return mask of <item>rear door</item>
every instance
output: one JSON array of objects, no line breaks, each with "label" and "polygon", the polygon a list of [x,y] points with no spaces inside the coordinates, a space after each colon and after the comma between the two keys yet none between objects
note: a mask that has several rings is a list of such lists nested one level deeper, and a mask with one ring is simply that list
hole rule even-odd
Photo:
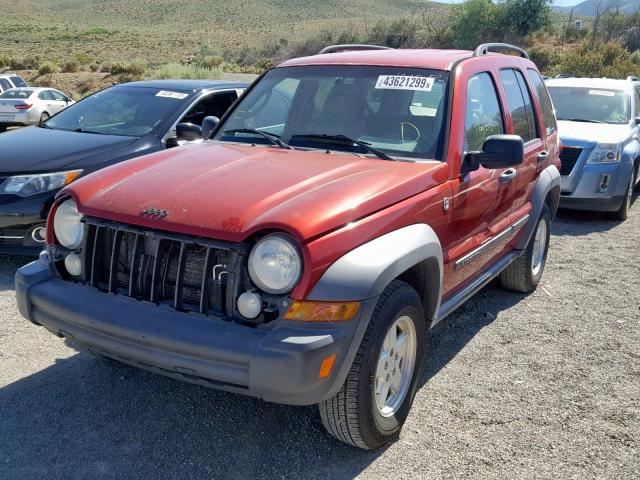
[{"label": "rear door", "polygon": [[509,192],[504,199],[509,203],[505,205],[506,212],[511,218],[513,224],[529,215],[530,205],[528,201],[533,182],[537,179],[538,165],[548,158],[543,140],[538,128],[532,97],[523,73],[518,69],[514,68],[500,69],[500,78],[511,120],[511,126],[510,133],[520,136],[524,143],[524,161],[521,165],[507,169],[515,174],[509,182]]}]

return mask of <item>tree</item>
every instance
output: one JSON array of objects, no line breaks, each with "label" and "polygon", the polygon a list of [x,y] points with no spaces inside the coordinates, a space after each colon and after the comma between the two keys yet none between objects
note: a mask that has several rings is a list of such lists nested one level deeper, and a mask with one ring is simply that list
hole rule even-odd
[{"label": "tree", "polygon": [[551,11],[550,6],[551,0],[504,0],[501,4],[503,8],[503,13],[502,17],[504,24],[504,28],[510,33],[518,37],[523,37],[550,25],[551,21]]}]

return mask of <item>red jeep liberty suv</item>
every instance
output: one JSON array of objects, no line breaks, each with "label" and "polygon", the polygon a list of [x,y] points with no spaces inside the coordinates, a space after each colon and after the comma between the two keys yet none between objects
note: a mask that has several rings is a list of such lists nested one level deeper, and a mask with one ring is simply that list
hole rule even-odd
[{"label": "red jeep liberty suv", "polygon": [[47,221],[47,247],[38,260],[21,268],[15,277],[19,310],[27,319],[102,356],[190,382],[288,404],[318,404],[323,424],[337,439],[365,449],[375,448],[397,437],[411,407],[425,357],[425,332],[498,275],[505,288],[527,293],[536,288],[545,267],[551,223],[560,197],[559,144],[552,105],[538,70],[522,50],[506,44],[485,44],[472,51],[398,50],[369,46],[333,46],[314,56],[286,61],[265,73],[218,122],[208,142],[155,153],[101,170],[62,189]]}]

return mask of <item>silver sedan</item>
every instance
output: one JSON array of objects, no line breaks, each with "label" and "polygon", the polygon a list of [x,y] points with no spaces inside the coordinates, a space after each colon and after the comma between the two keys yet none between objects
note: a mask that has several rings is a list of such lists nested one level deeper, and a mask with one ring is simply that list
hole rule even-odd
[{"label": "silver sedan", "polygon": [[52,116],[75,102],[67,95],[57,90],[50,88],[23,87],[10,89],[0,94],[0,132],[12,126],[23,126],[37,124],[45,121]]}]

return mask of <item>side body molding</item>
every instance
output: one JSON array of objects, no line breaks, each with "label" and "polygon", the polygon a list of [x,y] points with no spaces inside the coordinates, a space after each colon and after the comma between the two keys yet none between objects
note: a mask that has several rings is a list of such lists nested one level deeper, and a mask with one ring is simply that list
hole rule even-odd
[{"label": "side body molding", "polygon": [[425,280],[424,291],[419,293],[425,300],[425,307],[428,318],[437,312],[442,290],[443,261],[442,250],[438,237],[432,228],[425,224],[413,224],[385,234],[358,247],[341,257],[329,267],[314,287],[309,296],[309,300],[326,301],[345,301],[369,299],[380,294],[393,279],[413,268],[424,268],[423,276]]},{"label": "side body molding", "polygon": [[542,209],[548,196],[549,198],[549,207],[552,221],[555,217],[560,197],[560,173],[555,165],[550,165],[543,170],[540,174],[533,190],[531,200],[532,208],[528,222],[524,229],[524,233],[519,242],[517,248],[521,250],[525,248],[535,229]]}]

